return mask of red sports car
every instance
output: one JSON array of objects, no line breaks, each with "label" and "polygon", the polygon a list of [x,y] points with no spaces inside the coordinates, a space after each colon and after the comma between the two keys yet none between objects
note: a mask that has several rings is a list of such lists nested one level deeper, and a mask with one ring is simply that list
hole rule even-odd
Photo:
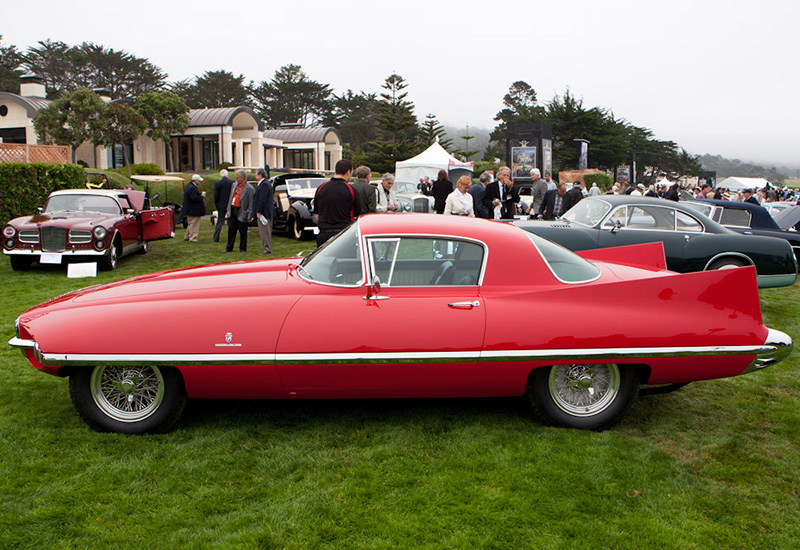
[{"label": "red sports car", "polygon": [[[306,258],[238,262],[157,273],[65,294],[20,315],[11,345],[21,348],[34,367],[52,375],[69,376],[71,397],[79,414],[93,429],[128,433],[159,432],[171,428],[180,417],[187,398],[271,399],[526,396],[534,412],[549,425],[599,430],[613,426],[630,410],[641,385],[666,385],[738,375],[771,365],[789,355],[793,343],[787,335],[762,325],[754,267],[684,274],[667,271],[661,243],[587,251],[580,256],[512,225],[486,220],[418,214],[399,215],[367,215]],[[183,311],[184,322],[175,324],[175,310]],[[128,335],[134,325],[138,338]]]},{"label": "red sports car", "polygon": [[10,259],[13,270],[27,270],[33,262],[57,264],[75,259],[89,259],[97,261],[101,269],[110,270],[116,269],[119,258],[135,252],[147,252],[149,241],[174,237],[174,211],[169,207],[144,209],[145,192],[130,190],[68,189],[51,193],[44,208],[39,214],[13,219],[3,227],[3,251]]}]

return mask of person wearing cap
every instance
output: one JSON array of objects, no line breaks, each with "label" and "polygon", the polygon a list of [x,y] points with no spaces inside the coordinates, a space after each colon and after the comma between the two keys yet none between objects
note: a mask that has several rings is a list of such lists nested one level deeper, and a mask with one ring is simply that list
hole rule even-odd
[{"label": "person wearing cap", "polygon": [[574,181],[571,189],[567,193],[567,206],[565,207],[565,211],[567,210],[579,202],[584,198],[582,185],[580,181]]},{"label": "person wearing cap", "polygon": [[183,202],[181,212],[187,221],[184,241],[197,242],[201,217],[206,214],[204,203],[206,192],[200,191],[198,185],[204,179],[198,174],[194,174],[184,190]]},{"label": "person wearing cap", "polygon": [[644,193],[645,188],[643,184],[639,183],[629,194],[631,196],[643,196],[643,191]]},{"label": "person wearing cap", "polygon": [[742,191],[744,199],[743,202],[754,204],[758,205],[759,204],[757,199],[753,196],[753,190],[748,188],[747,188]]}]

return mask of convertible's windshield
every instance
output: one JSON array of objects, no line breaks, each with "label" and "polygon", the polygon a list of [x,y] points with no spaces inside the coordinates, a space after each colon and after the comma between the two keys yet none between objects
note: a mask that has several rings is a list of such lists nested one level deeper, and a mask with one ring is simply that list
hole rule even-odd
[{"label": "convertible's windshield", "polygon": [[328,180],[327,178],[296,178],[294,179],[290,179],[285,181],[287,189],[290,194],[306,194],[310,193],[313,198],[313,194],[317,188]]},{"label": "convertible's windshield", "polygon": [[80,211],[96,212],[115,215],[121,214],[121,210],[117,201],[110,197],[106,196],[83,194],[60,194],[49,197],[44,213],[50,213],[68,211]]},{"label": "convertible's windshield", "polygon": [[356,223],[341,233],[329,240],[325,244],[303,260],[298,271],[303,278],[320,283],[350,286],[356,286],[361,284],[363,280],[362,269],[362,257]]},{"label": "convertible's windshield", "polygon": [[578,203],[561,217],[571,222],[575,222],[592,227],[597,225],[600,222],[611,207],[607,202],[598,199],[590,198],[586,198]]}]

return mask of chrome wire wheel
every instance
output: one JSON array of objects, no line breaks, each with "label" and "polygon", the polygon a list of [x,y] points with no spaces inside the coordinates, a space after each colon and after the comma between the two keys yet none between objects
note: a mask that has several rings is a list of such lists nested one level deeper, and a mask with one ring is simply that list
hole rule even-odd
[{"label": "chrome wire wheel", "polygon": [[615,365],[572,364],[553,367],[548,378],[548,388],[550,396],[557,407],[569,415],[580,417],[589,417],[602,412],[612,405],[620,391],[621,381],[619,368]]},{"label": "chrome wire wheel", "polygon": [[121,422],[139,422],[149,417],[158,410],[164,398],[165,392],[165,385],[163,376],[159,368],[147,367],[118,367],[98,367],[93,370],[90,380],[89,386],[91,397],[98,408],[111,419]]}]

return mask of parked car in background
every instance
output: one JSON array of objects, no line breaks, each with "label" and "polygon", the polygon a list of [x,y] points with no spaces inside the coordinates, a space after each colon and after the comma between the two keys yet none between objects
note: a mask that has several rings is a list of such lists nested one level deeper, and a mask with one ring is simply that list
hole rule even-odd
[{"label": "parked car in background", "polygon": [[[662,246],[658,243],[575,253],[506,223],[462,217],[409,214],[364,216],[307,257],[231,263],[169,271],[93,287],[62,295],[19,315],[10,345],[20,348],[34,367],[48,374],[69,377],[70,395],[80,416],[95,430],[134,433],[167,431],[179,420],[187,398],[251,399],[432,398],[525,396],[533,412],[549,425],[596,430],[612,427],[630,411],[642,385],[659,386],[734,376],[770,366],[788,355],[793,343],[787,335],[763,326],[753,267],[682,275],[665,270]],[[178,308],[187,319],[203,319],[202,323],[172,323],[165,339],[164,324],[152,320],[172,317]],[[257,306],[267,314],[255,316],[241,314]]]},{"label": "parked car in background", "polygon": [[274,192],[273,198],[276,210],[276,216],[273,222],[273,231],[285,231],[293,238],[299,240],[306,240],[311,238],[319,231],[312,215],[314,197],[318,187],[330,179],[321,174],[308,172],[310,173],[294,173],[279,175],[270,179]]},{"label": "parked car in background", "polygon": [[95,260],[101,269],[114,270],[120,257],[136,252],[147,253],[149,241],[175,237],[175,220],[173,208],[167,207],[150,209],[144,208],[145,192],[131,190],[71,189],[52,192],[40,214],[13,219],[3,227],[3,253],[9,256],[13,270],[26,270],[35,262],[43,264],[57,264],[78,259],[83,260]]},{"label": "parked car in background", "polygon": [[557,221],[519,221],[514,223],[527,231],[534,233],[575,251],[654,242],[663,242],[668,269],[684,273],[752,265],[756,266],[759,287],[789,286],[795,282],[797,275],[797,261],[788,242],[782,239],[740,234],[724,227],[699,213],[682,201],[677,203],[656,198],[621,195],[604,195],[583,199]]},{"label": "parked car in background", "polygon": [[788,231],[780,227],[774,218],[765,207],[743,202],[706,199],[690,199],[681,202],[726,227],[741,234],[775,237],[786,240],[791,246],[799,263],[800,261],[800,235],[795,231]]},{"label": "parked car in background", "polygon": [[[432,196],[423,195],[417,188],[417,184],[410,182],[401,182],[395,181],[394,188],[400,208],[398,212],[405,213],[413,212],[418,213],[430,213],[434,212],[434,200]],[[380,181],[376,181],[375,184],[380,185]]]}]

